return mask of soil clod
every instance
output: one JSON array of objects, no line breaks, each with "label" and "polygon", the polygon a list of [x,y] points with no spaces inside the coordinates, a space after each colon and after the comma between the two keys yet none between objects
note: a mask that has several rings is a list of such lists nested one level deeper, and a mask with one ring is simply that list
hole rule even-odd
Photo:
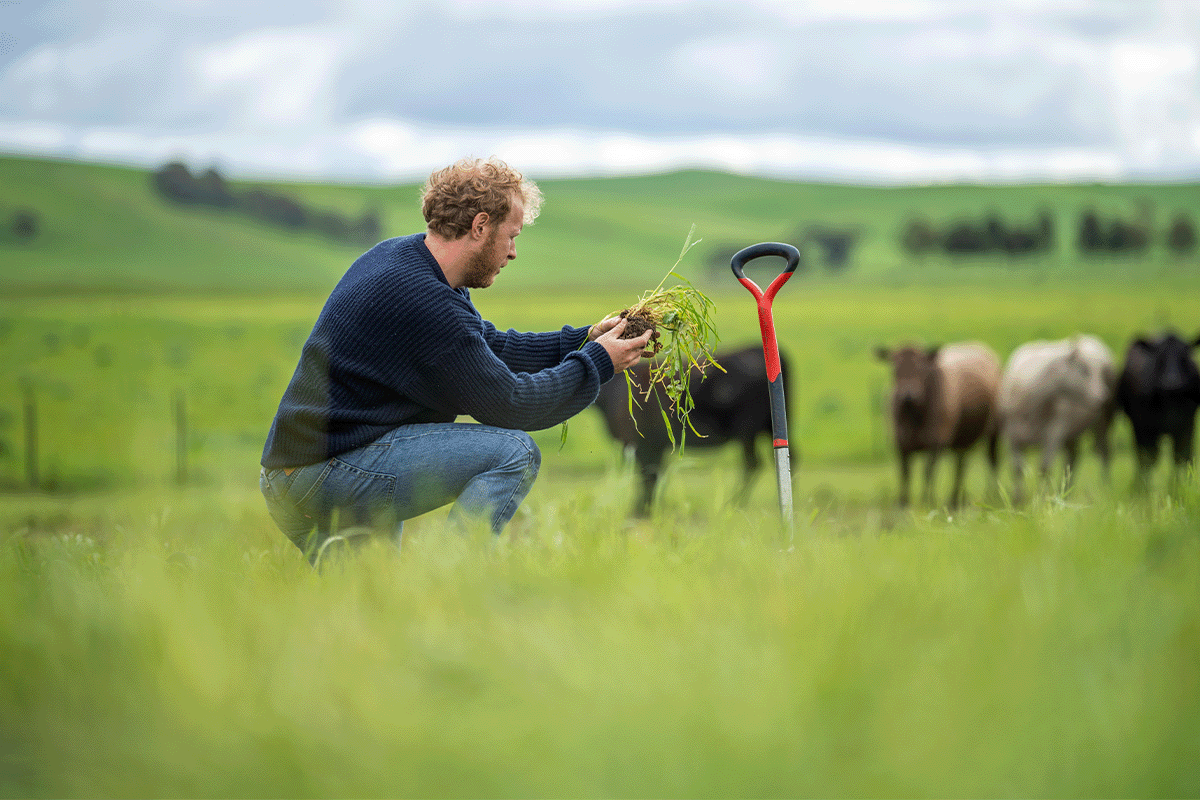
[{"label": "soil clod", "polygon": [[657,324],[650,314],[643,312],[630,313],[630,309],[626,308],[620,312],[620,317],[626,319],[626,326],[619,338],[626,339],[636,338],[649,329],[652,333],[647,348],[647,352],[653,355],[658,353],[662,348],[662,344],[659,340],[661,335],[657,328]]}]

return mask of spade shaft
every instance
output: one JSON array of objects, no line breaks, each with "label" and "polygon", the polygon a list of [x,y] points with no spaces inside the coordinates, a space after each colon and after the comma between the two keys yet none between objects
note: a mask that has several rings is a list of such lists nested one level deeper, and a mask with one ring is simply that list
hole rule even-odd
[{"label": "spade shaft", "polygon": [[[737,252],[731,259],[731,268],[738,281],[749,290],[756,300],[762,339],[771,410],[773,449],[779,494],[781,516],[790,540],[794,535],[794,525],[785,395],[777,340],[772,312],[772,303],[776,294],[792,275],[799,264],[800,255],[798,249],[789,244],[769,242],[752,245]],[[764,291],[743,272],[746,263],[764,256],[778,256],[786,259],[786,266]]]}]

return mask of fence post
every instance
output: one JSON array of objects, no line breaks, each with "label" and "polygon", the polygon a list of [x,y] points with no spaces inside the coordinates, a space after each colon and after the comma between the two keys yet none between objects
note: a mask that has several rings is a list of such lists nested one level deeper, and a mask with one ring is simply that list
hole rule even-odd
[{"label": "fence post", "polygon": [[174,400],[174,416],[176,439],[176,462],[175,477],[177,485],[184,485],[187,481],[187,433],[186,398],[183,390],[176,390]]},{"label": "fence post", "polygon": [[31,383],[26,382],[24,388],[24,417],[26,482],[31,489],[37,489],[39,485],[37,416],[36,397]]}]

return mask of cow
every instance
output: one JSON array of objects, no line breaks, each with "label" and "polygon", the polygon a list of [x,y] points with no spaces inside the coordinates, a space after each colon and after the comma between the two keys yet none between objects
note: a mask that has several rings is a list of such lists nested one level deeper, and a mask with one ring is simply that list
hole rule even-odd
[{"label": "cow", "polygon": [[1000,377],[1000,358],[987,346],[978,342],[961,342],[925,348],[908,345],[894,349],[882,346],[876,348],[876,357],[893,365],[893,383],[890,412],[899,465],[899,506],[904,507],[909,504],[910,461],[914,453],[927,453],[924,482],[923,503],[933,505],[935,469],[939,456],[947,450],[956,454],[955,478],[948,504],[954,509],[962,503],[967,454],[976,443],[986,438],[993,481],[997,473],[996,448],[996,400]]},{"label": "cow", "polygon": [[998,403],[1002,440],[1012,455],[1014,475],[1013,501],[1019,503],[1024,497],[1024,450],[1029,447],[1041,447],[1040,477],[1043,485],[1061,449],[1065,453],[1066,469],[1065,485],[1069,487],[1073,479],[1079,441],[1085,432],[1091,431],[1101,462],[1103,480],[1108,481],[1110,459],[1108,432],[1115,413],[1116,374],[1111,350],[1097,338],[1089,335],[1078,335],[1058,341],[1034,341],[1021,345],[1010,356],[1002,377]]},{"label": "cow", "polygon": [[1169,331],[1156,338],[1138,337],[1129,344],[1117,383],[1116,398],[1118,407],[1128,416],[1132,426],[1137,453],[1136,488],[1146,488],[1151,471],[1158,459],[1160,439],[1165,436],[1171,440],[1176,471],[1192,463],[1195,416],[1200,403],[1200,373],[1190,351],[1200,345],[1200,336],[1189,342]]},{"label": "cow", "polygon": [[[770,438],[772,434],[770,403],[763,348],[759,346],[716,354],[716,360],[724,371],[710,365],[701,381],[699,371],[693,367],[690,388],[694,406],[688,418],[696,433],[686,430],[673,414],[669,413],[675,442],[684,444],[684,449],[718,447],[731,442],[740,443],[743,456],[743,472],[735,501],[742,504],[747,499],[761,465],[756,444],[760,435]],[[636,388],[632,418],[630,414],[628,388],[625,380],[615,379],[603,385],[595,405],[603,415],[609,433],[628,450],[633,448],[641,479],[641,488],[632,513],[640,517],[649,516],[665,453],[673,447],[660,410],[669,406],[660,386],[646,399]],[[642,362],[629,369],[637,385],[644,388],[648,385],[649,364]],[[786,397],[791,397],[788,389],[789,369],[782,352],[780,358]]]}]

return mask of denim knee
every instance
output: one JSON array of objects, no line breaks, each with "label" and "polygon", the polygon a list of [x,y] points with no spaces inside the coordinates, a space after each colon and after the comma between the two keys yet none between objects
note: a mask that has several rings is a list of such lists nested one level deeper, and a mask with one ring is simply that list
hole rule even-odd
[{"label": "denim knee", "polygon": [[540,469],[541,461],[541,450],[530,435],[523,431],[511,431],[517,442],[512,447],[513,452],[510,457],[513,461],[524,462],[522,466],[529,473],[530,477],[536,477]]}]

